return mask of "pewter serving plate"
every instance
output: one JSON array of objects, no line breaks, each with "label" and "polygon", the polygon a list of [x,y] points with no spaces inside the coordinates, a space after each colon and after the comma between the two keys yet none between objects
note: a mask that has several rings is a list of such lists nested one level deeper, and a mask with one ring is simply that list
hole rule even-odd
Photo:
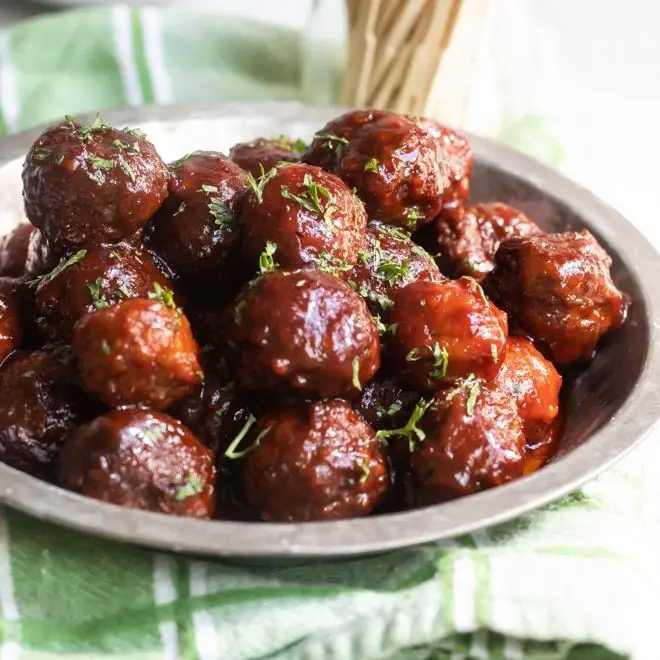
[{"label": "pewter serving plate", "polygon": [[[617,285],[631,296],[631,315],[623,330],[608,339],[589,368],[578,378],[568,405],[566,428],[557,456],[538,472],[507,485],[441,505],[389,515],[323,523],[284,524],[201,521],[127,509],[75,495],[0,464],[0,501],[36,517],[117,540],[180,552],[219,556],[268,557],[338,556],[377,552],[466,533],[517,516],[571,492],[622,457],[646,436],[660,415],[660,256],[630,223],[590,193],[529,158],[476,136],[472,142],[477,159],[472,188],[472,201],[501,200],[523,209],[543,228],[551,231],[587,227],[602,241],[613,258],[613,275]],[[306,107],[296,103],[220,103],[200,105],[104,112],[104,120],[113,125],[142,127],[167,162],[195,149],[227,150],[235,142],[282,133],[306,139],[342,110],[335,108]],[[39,131],[35,130],[0,141],[0,230],[2,234],[23,219],[20,174],[22,158]]]}]

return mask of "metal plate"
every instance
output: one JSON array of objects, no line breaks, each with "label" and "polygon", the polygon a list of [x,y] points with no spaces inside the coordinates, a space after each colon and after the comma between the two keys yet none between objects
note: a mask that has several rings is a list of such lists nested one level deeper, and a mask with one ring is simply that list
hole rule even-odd
[{"label": "metal plate", "polygon": [[[92,500],[58,488],[0,464],[0,501],[44,520],[117,540],[180,552],[220,556],[265,557],[342,556],[382,551],[461,534],[517,516],[567,494],[622,457],[648,434],[660,414],[660,352],[657,345],[660,325],[660,257],[636,228],[592,194],[529,158],[486,140],[471,138],[477,159],[473,187],[473,201],[501,200],[526,210],[545,230],[588,227],[603,242],[614,259],[613,274],[616,283],[632,297],[631,317],[623,330],[608,338],[593,363],[577,380],[569,406],[565,433],[557,458],[536,473],[510,484],[445,504],[384,516],[322,523],[280,524],[200,521],[126,509]],[[220,103],[104,112],[104,119],[114,125],[142,126],[167,161],[195,149],[226,149],[236,141],[282,133],[306,139],[341,109],[308,107],[295,103]],[[21,220],[20,167],[22,157],[39,130],[35,130],[0,141],[0,231]]]}]

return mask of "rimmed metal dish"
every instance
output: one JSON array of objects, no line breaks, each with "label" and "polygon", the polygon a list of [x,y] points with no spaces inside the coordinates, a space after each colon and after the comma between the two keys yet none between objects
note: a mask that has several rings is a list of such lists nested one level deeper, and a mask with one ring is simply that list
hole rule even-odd
[{"label": "rimmed metal dish", "polygon": [[[200,521],[126,509],[73,494],[0,464],[0,501],[39,518],[112,539],[174,551],[216,556],[279,557],[341,556],[383,551],[461,534],[518,516],[571,492],[622,457],[649,433],[660,414],[660,256],[637,229],[599,199],[554,171],[521,154],[484,139],[472,137],[476,158],[472,198],[476,201],[501,200],[524,209],[546,230],[587,227],[603,242],[614,259],[613,276],[619,287],[628,293],[632,301],[630,317],[624,329],[607,340],[594,361],[576,381],[567,412],[566,427],[558,456],[536,473],[511,484],[445,504],[390,515],[324,523],[280,524]],[[104,120],[113,125],[142,126],[167,161],[195,149],[227,149],[233,142],[282,133],[307,139],[341,109],[311,107],[288,103],[220,103],[104,112]],[[0,141],[0,232],[21,221],[20,172],[21,159],[39,130],[34,130]]]}]

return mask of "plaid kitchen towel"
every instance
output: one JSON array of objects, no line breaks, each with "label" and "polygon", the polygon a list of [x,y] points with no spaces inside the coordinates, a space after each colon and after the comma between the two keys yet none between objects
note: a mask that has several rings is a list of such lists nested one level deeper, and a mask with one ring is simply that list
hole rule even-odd
[{"label": "plaid kitchen towel", "polygon": [[[655,628],[660,617],[660,481],[654,473],[660,459],[658,443],[652,440],[623,462],[570,497],[513,522],[448,542],[427,545],[370,558],[290,564],[283,566],[194,559],[130,547],[64,530],[0,507],[0,660],[98,659],[185,660],[293,659],[501,660],[659,660],[660,651]],[[0,38],[0,132],[11,132],[72,113],[112,106],[203,99],[302,99],[323,102],[335,99],[340,59],[332,43],[319,54],[306,39],[314,29],[294,30],[190,11],[117,8],[60,14],[20,24]],[[556,162],[562,153],[537,116],[507,121],[503,135],[510,143]]]}]

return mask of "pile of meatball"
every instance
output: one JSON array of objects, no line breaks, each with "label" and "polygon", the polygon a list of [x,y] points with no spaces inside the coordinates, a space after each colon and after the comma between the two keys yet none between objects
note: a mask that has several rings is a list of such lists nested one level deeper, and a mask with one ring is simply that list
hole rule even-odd
[{"label": "pile of meatball", "polygon": [[69,116],[40,135],[26,156],[23,171],[25,222],[0,240],[0,460],[17,469],[89,497],[127,507],[198,518],[284,522],[348,518],[440,503],[509,482],[537,469],[554,453],[560,435],[562,371],[586,366],[603,335],[622,326],[627,300],[610,279],[611,258],[588,231],[546,234],[525,213],[502,202],[468,204],[473,157],[468,139],[432,120],[379,111],[351,111],[320,128],[309,145],[282,137],[234,145],[229,154],[196,150],[167,165],[139,129],[109,127],[100,117],[86,125]]}]

